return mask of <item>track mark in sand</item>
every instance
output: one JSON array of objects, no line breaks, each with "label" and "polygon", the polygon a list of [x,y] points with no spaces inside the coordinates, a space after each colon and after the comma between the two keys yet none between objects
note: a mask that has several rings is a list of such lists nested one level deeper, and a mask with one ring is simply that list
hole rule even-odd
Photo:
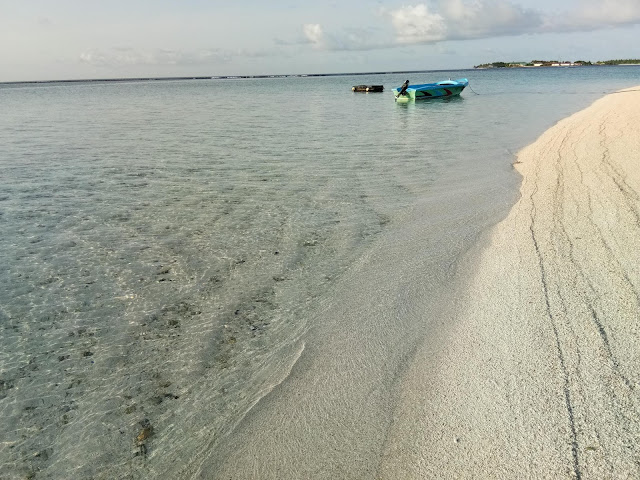
[{"label": "track mark in sand", "polygon": [[621,171],[620,167],[614,163],[607,141],[609,138],[606,133],[606,120],[599,125],[600,146],[602,150],[602,154],[601,163],[603,167],[610,170],[609,175],[622,195],[626,205],[629,210],[634,217],[636,226],[640,226],[640,214],[638,211],[638,202],[640,202],[640,195],[626,182],[626,177]]},{"label": "track mark in sand", "polygon": [[[621,195],[628,210],[634,218],[634,226],[640,230],[640,214],[638,207],[640,200],[640,195],[626,180],[626,176],[622,172],[620,166],[615,164],[612,158],[611,152],[607,143],[608,137],[606,133],[606,123],[604,120],[599,127],[600,145],[602,152],[601,164],[604,168],[609,170],[609,176],[619,190]],[[622,269],[624,280],[630,287],[636,299],[637,304],[640,305],[640,294],[624,269]]]},{"label": "track mark in sand", "polygon": [[[540,271],[542,286],[545,302],[545,308],[554,336],[557,352],[558,359],[561,369],[563,377],[563,390],[571,436],[572,467],[576,479],[581,480],[582,477],[579,464],[578,443],[574,412],[571,398],[569,374],[564,355],[556,322],[553,314],[549,297],[549,285],[547,274],[535,229],[536,217],[536,207],[533,198],[538,191],[537,184],[533,190],[530,197],[531,208],[529,229],[536,254]],[[560,149],[567,139],[566,135],[562,141]],[[560,185],[556,184],[556,190]]]},{"label": "track mark in sand", "polygon": [[532,222],[530,229],[535,250],[538,257],[538,263],[541,274],[542,286],[544,294],[546,312],[552,328],[556,345],[558,358],[562,371],[564,384],[563,389],[565,401],[571,433],[571,439],[573,463],[573,468],[576,479],[581,480],[581,473],[579,468],[578,449],[578,443],[569,385],[569,377],[561,344],[557,327],[551,310],[545,269],[533,226],[534,216],[532,214]]},{"label": "track mark in sand", "polygon": [[[574,478],[581,479],[581,449],[578,434],[583,431],[578,427],[580,416],[576,406],[580,406],[580,381],[574,383],[572,361],[574,354],[564,337],[566,328],[573,332],[571,325],[563,320],[565,316],[556,309],[560,307],[566,313],[560,281],[564,277],[561,273],[567,266],[573,273],[573,282],[581,282],[587,289],[581,303],[586,309],[586,319],[591,322],[600,339],[601,345],[612,372],[630,392],[635,390],[634,384],[624,373],[621,363],[615,354],[605,320],[595,302],[601,294],[581,262],[570,229],[573,212],[571,198],[578,204],[583,195],[587,209],[581,215],[597,244],[597,248],[616,272],[611,272],[620,284],[625,285],[631,300],[640,306],[640,295],[624,266],[616,255],[615,245],[610,244],[611,238],[606,225],[601,225],[594,216],[594,208],[603,207],[597,193],[590,191],[586,179],[587,172],[583,171],[576,155],[576,134],[565,130],[557,143],[547,145],[548,153],[553,152],[556,161],[546,166],[554,169],[554,178],[547,191],[538,190],[536,185],[530,195],[530,220],[529,229],[538,265],[546,315],[555,340],[555,347],[563,383],[563,394],[568,418]],[[620,206],[629,217],[632,228],[640,225],[640,217],[638,213],[638,193],[627,181],[624,171],[612,159],[605,125],[603,122],[597,129],[602,156],[599,171],[588,171],[589,176],[606,177],[620,193]],[[574,162],[582,188],[579,192],[565,184],[566,162]],[[617,403],[623,402],[612,389],[609,393]],[[538,177],[544,174],[539,165],[535,173]],[[576,353],[578,364],[581,360],[579,349]],[[561,260],[567,254],[568,265]],[[575,373],[580,376],[579,368]],[[559,297],[560,305],[556,304]],[[578,136],[584,135],[584,130]]]},{"label": "track mark in sand", "polygon": [[[593,230],[597,233],[597,237],[611,264],[617,266],[621,277],[635,296],[637,305],[640,305],[640,298],[623,266],[608,243],[602,230],[594,219],[593,205],[594,201],[588,187],[584,182],[584,173],[575,154],[575,145],[586,132],[582,131],[578,134],[573,146],[566,153],[573,158],[574,167],[579,171],[581,182],[587,201],[587,211],[584,215]],[[564,224],[562,208],[564,192],[556,192],[554,202],[560,213],[554,216],[554,221],[560,228],[562,239],[568,246],[569,260],[579,277],[589,288],[592,293],[589,298],[598,298],[597,289],[576,257],[574,244],[571,237]],[[587,298],[583,298],[584,303],[589,312],[589,317],[599,335],[613,370],[616,374],[630,390],[634,389],[633,384],[622,371],[620,363],[613,352],[609,338],[604,325],[592,301]],[[624,177],[613,165],[609,160],[610,153],[606,143],[604,122],[599,126],[600,146],[603,152],[601,163],[606,165],[613,171],[608,174],[620,190],[631,211],[636,217],[636,221],[639,225],[637,214],[634,209],[627,194],[630,190],[637,197],[634,190],[630,188],[621,188],[618,180],[624,184]],[[564,172],[557,161],[556,169],[560,179]],[[558,187],[562,187],[563,183],[559,180]],[[563,158],[559,152],[559,159]]]}]

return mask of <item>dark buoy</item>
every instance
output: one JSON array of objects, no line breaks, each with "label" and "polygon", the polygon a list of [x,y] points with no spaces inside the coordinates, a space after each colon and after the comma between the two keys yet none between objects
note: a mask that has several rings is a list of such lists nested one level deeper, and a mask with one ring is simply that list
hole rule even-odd
[{"label": "dark buoy", "polygon": [[383,92],[384,88],[383,85],[358,85],[352,87],[352,91],[357,92]]}]

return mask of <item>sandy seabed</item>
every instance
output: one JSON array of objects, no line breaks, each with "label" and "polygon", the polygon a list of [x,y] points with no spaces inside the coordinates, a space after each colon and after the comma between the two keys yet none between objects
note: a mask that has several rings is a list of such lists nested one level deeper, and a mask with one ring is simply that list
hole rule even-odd
[{"label": "sandy seabed", "polygon": [[488,244],[480,251],[468,289],[460,298],[457,319],[441,340],[423,345],[403,379],[401,399],[387,440],[379,478],[580,478],[585,479],[640,478],[640,86],[611,94],[546,131],[537,141],[520,152],[515,166],[523,176],[520,199],[506,218],[489,233]]},{"label": "sandy seabed", "polygon": [[[558,123],[518,155],[516,167],[523,177],[520,199],[509,213],[459,264],[459,284],[444,294],[449,305],[432,320],[430,329],[405,358],[393,359],[403,337],[381,340],[395,331],[382,329],[377,348],[375,332],[386,316],[420,318],[419,281],[410,283],[412,302],[394,302],[396,278],[379,278],[380,291],[375,302],[363,302],[362,308],[332,309],[326,316],[339,324],[358,325],[351,317],[368,320],[362,337],[371,344],[342,341],[334,335],[331,354],[322,360],[309,346],[292,373],[254,408],[225,447],[206,456],[190,478],[496,479],[547,478],[589,479],[640,478],[640,195],[640,87],[605,96],[592,106]],[[390,247],[377,262],[396,262],[404,257]],[[353,298],[370,298],[369,292],[359,292],[361,278],[353,275]],[[408,278],[421,280],[418,267],[407,261]],[[385,305],[403,305],[391,316]],[[383,382],[385,369],[395,376]],[[391,271],[383,263],[378,272]]]}]

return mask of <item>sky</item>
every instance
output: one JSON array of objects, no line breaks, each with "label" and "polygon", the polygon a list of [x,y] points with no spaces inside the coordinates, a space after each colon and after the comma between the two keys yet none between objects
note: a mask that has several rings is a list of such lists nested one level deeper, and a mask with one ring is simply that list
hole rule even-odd
[{"label": "sky", "polygon": [[493,61],[568,60],[601,60],[640,57],[640,0],[344,0],[340,1],[266,0],[225,1],[211,0],[0,0],[0,82],[38,80],[139,77],[302,74],[389,71],[459,69]]}]

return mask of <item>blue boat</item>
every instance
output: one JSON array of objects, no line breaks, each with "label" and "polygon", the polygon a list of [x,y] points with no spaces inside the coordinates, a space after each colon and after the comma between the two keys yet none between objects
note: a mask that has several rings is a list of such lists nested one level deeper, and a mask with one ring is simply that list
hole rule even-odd
[{"label": "blue boat", "polygon": [[468,80],[465,78],[452,81],[451,79],[435,83],[410,85],[408,80],[400,87],[392,89],[397,102],[404,102],[411,100],[419,100],[433,98],[438,98],[459,95],[468,84]]}]

